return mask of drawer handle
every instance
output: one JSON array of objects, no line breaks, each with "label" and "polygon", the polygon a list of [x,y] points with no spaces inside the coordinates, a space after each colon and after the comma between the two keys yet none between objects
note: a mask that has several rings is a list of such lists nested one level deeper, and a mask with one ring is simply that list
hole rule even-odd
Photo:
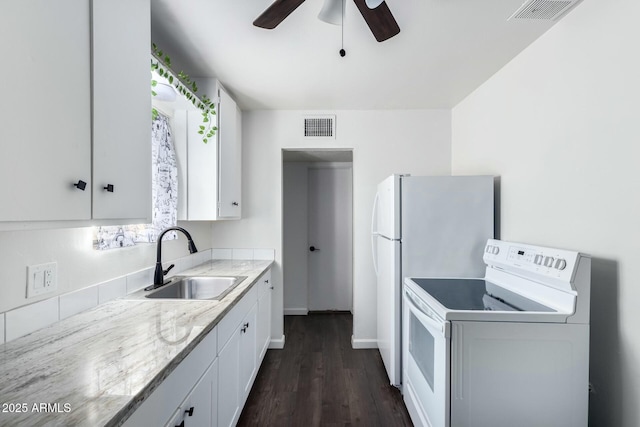
[{"label": "drawer handle", "polygon": [[85,190],[87,183],[84,181],[80,180],[75,184],[72,185],[76,187],[76,188],[82,191],[86,191]]},{"label": "drawer handle", "polygon": [[114,185],[110,184],[106,184],[108,185],[102,188],[107,191],[108,192],[114,193],[112,192],[114,192]]},{"label": "drawer handle", "polygon": [[232,205],[235,206],[239,206],[239,203],[237,202],[232,202]]},{"label": "drawer handle", "polygon": [[194,408],[195,407],[190,407],[189,409],[184,411],[189,417],[193,416]]}]

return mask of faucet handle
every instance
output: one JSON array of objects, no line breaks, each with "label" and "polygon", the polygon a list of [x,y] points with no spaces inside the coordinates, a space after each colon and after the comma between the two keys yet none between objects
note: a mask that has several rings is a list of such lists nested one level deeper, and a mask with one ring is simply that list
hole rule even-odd
[{"label": "faucet handle", "polygon": [[163,270],[163,275],[167,275],[171,269],[175,267],[175,264],[171,264],[168,268]]}]

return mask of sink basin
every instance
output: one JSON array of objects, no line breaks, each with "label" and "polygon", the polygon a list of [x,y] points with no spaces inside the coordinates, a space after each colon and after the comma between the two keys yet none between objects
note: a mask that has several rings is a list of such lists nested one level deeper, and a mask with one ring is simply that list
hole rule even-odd
[{"label": "sink basin", "polygon": [[244,280],[247,276],[226,276],[222,277],[202,276],[177,276],[170,279],[170,282],[145,296],[149,298],[174,299],[217,300],[220,300]]}]

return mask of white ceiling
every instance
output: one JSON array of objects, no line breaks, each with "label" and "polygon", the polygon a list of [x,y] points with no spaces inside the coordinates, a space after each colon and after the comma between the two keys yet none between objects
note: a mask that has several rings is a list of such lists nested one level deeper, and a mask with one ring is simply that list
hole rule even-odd
[{"label": "white ceiling", "polygon": [[347,55],[343,58],[337,53],[341,47],[341,28],[316,19],[324,0],[307,0],[273,31],[252,26],[253,20],[271,4],[271,0],[152,0],[152,40],[171,55],[175,67],[194,77],[217,77],[236,99],[242,109],[309,109],[314,110],[452,108],[555,23],[550,21],[506,21],[524,0],[386,0],[401,29],[400,35],[381,43],[377,43],[352,0],[346,0],[344,45]]}]

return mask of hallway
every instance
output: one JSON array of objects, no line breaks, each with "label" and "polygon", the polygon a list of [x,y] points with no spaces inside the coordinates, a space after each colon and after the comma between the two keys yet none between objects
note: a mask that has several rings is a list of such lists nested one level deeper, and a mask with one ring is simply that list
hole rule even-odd
[{"label": "hallway", "polygon": [[352,425],[375,426],[412,426],[410,419],[398,390],[390,386],[379,353],[377,349],[356,350],[351,349],[352,314],[348,313],[322,313],[303,316],[285,316],[286,345],[284,349],[268,351],[239,421],[238,426],[348,426]]}]

